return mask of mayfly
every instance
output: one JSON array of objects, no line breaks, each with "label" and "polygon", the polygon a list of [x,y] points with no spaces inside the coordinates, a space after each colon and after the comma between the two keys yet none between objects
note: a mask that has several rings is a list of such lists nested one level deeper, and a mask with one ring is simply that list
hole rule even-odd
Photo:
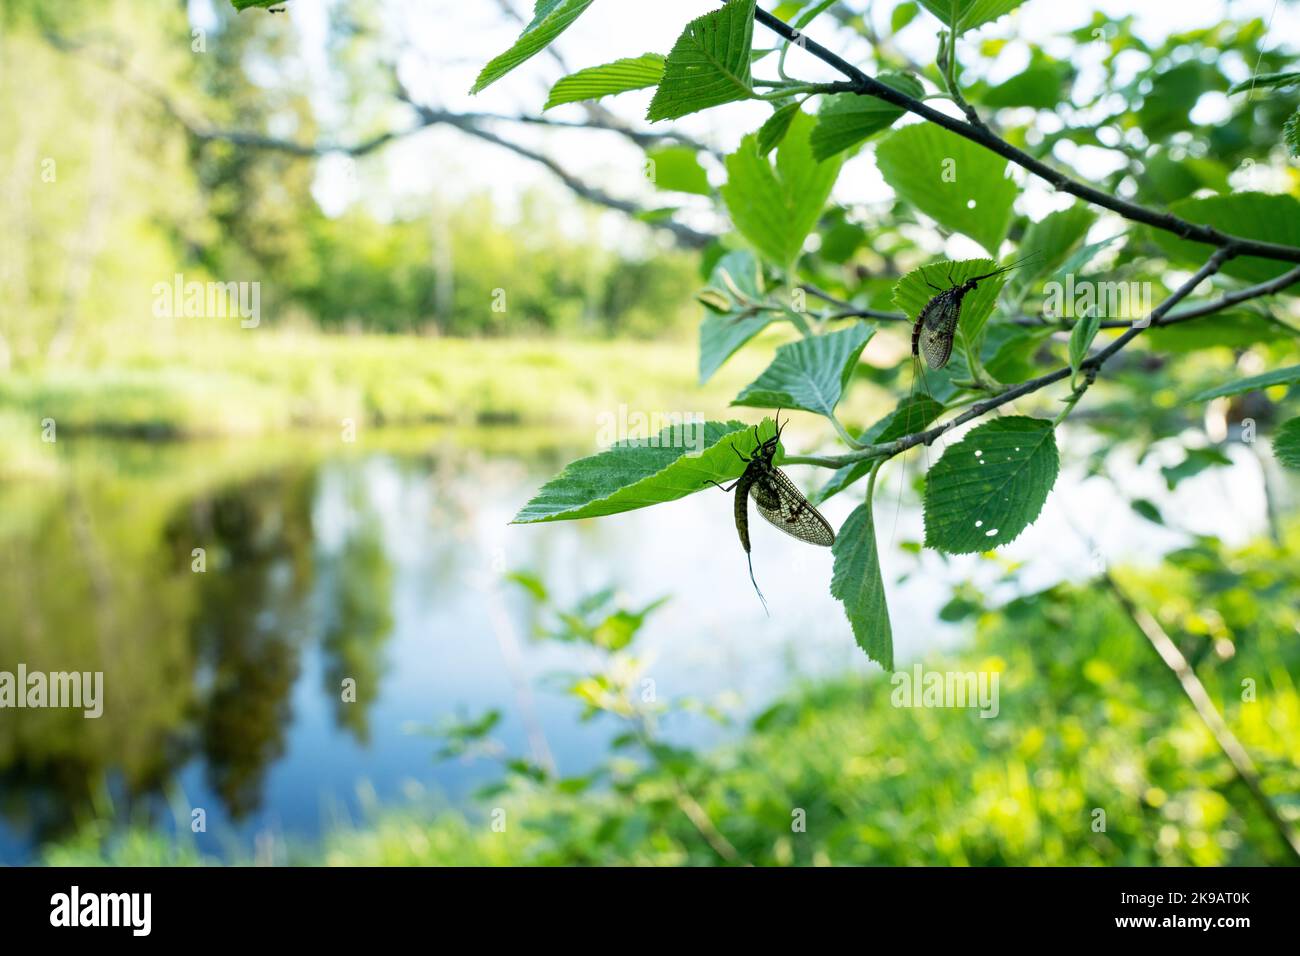
[{"label": "mayfly", "polygon": [[[925,363],[933,370],[943,369],[950,360],[965,298],[982,282],[1015,269],[1036,255],[1036,251],[1007,266],[954,283],[949,272],[949,288],[941,289],[925,278],[926,283],[937,292],[922,308],[912,328],[911,349],[914,365],[911,395],[908,400],[908,418],[911,419],[914,408],[912,402],[918,377],[922,378],[923,386],[928,394],[928,386],[924,386],[924,372],[919,359],[924,355]],[[934,416],[923,417],[919,427],[924,427]],[[901,503],[903,489],[900,483],[899,494],[899,508]],[[942,412],[942,406],[935,405],[938,410]]]},{"label": "mayfly", "polygon": [[980,282],[1008,272],[1018,267],[1035,254],[1031,254],[1016,262],[982,275],[971,277],[946,289],[940,289],[927,280],[927,284],[938,292],[922,309],[913,327],[911,345],[913,357],[923,356],[931,369],[940,369],[946,366],[951,356],[964,299]]},{"label": "mayfly", "polygon": [[766,612],[768,606],[754,578],[749,532],[747,504],[749,496],[754,499],[758,513],[773,525],[793,537],[810,544],[829,547],[834,544],[835,534],[831,526],[782,471],[773,464],[783,426],[780,422],[778,409],[776,434],[764,442],[759,438],[758,427],[754,426],[755,448],[748,457],[732,446],[734,451],[746,465],[744,473],[728,487],[710,479],[705,480],[725,492],[736,491],[734,512],[736,528],[748,561],[751,580]]}]

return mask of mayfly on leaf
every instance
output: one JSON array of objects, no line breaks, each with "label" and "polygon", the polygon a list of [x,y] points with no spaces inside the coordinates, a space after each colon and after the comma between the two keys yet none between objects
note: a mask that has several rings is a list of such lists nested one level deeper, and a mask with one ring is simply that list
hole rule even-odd
[{"label": "mayfly on leaf", "polygon": [[980,282],[1014,270],[1035,254],[1031,254],[1016,262],[984,274],[970,277],[943,290],[926,279],[926,283],[937,292],[921,310],[913,327],[911,345],[912,355],[918,358],[923,356],[930,369],[942,369],[947,365],[951,356],[964,300]]},{"label": "mayfly on leaf", "polygon": [[[982,324],[981,320],[992,308],[1000,289],[991,289],[985,294],[967,299],[982,283],[1016,269],[1037,255],[1036,251],[1008,265],[954,280],[954,268],[960,277],[973,266],[978,267],[974,262],[948,262],[948,288],[941,288],[929,278],[942,263],[923,267],[905,279],[895,291],[895,302],[917,317],[912,326],[911,341],[912,383],[907,401],[908,419],[912,418],[918,380],[927,398],[941,410],[961,388],[974,386],[979,377],[976,368],[963,368],[961,374],[969,374],[972,380],[960,383],[952,374],[946,374],[939,395],[932,394],[925,375],[925,365],[936,372],[949,366],[958,334],[968,335]],[[908,433],[925,428],[937,415],[917,415],[916,425],[907,429]],[[963,306],[977,310],[964,327],[962,324]],[[902,500],[903,484],[900,480],[898,506],[895,510],[895,522]],[[935,293],[926,299],[921,284],[928,286]]]},{"label": "mayfly on leaf", "polygon": [[746,465],[744,472],[730,487],[709,479],[705,480],[725,492],[735,490],[734,523],[747,558],[751,580],[766,612],[768,606],[754,578],[748,520],[748,498],[753,498],[759,514],[780,530],[806,543],[828,547],[834,544],[835,534],[829,523],[805,497],[786,474],[773,464],[783,426],[780,422],[778,409],[775,435],[765,441],[760,440],[758,426],[754,427],[755,447],[748,457],[732,445],[734,451]]}]

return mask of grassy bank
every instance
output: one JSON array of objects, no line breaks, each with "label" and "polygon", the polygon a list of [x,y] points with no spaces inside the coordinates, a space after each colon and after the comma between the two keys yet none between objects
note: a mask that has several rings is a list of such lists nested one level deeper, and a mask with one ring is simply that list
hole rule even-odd
[{"label": "grassy bank", "polygon": [[594,429],[597,414],[627,406],[634,411],[695,412],[711,418],[729,415],[728,400],[763,369],[762,351],[744,352],[702,387],[696,380],[697,357],[694,342],[580,342],[557,340],[464,340],[401,336],[336,336],[262,331],[171,340],[125,339],[82,358],[77,364],[0,376],[0,441],[7,449],[0,461],[0,477],[45,477],[55,466],[52,444],[41,438],[51,422],[56,437],[87,435],[163,440],[268,436],[311,429],[337,437],[348,420],[358,429],[446,425],[458,428],[492,424]]},{"label": "grassy bank", "polygon": [[764,364],[761,352],[740,355],[704,387],[696,382],[697,355],[694,341],[668,342],[437,339],[411,336],[336,336],[259,331],[172,341],[123,341],[104,353],[61,368],[6,375],[0,382],[0,410],[8,416],[54,418],[60,430],[146,437],[181,438],[265,433],[296,427],[337,427],[344,417],[368,424],[570,423],[590,420],[594,409],[612,409],[623,403],[635,408],[720,413],[737,390],[759,373]]}]

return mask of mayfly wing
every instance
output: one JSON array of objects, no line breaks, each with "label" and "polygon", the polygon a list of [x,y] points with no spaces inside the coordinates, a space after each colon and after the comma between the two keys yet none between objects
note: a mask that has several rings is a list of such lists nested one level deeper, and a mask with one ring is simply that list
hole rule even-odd
[{"label": "mayfly wing", "polygon": [[785,474],[775,467],[768,467],[750,487],[750,496],[754,499],[757,511],[768,522],[793,537],[810,544],[830,547],[835,541],[834,531],[826,520],[805,497]]},{"label": "mayfly wing", "polygon": [[918,333],[915,337],[920,352],[931,369],[944,368],[951,356],[962,303],[962,296],[954,289],[949,289],[933,297],[921,312],[918,321]]}]

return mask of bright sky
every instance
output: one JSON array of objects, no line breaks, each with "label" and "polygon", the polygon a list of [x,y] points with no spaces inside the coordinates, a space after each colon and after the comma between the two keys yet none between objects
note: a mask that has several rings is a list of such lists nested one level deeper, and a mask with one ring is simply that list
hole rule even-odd
[{"label": "bright sky", "polygon": [[[403,0],[380,7],[395,50],[402,46],[401,69],[412,91],[434,105],[454,110],[513,114],[538,111],[550,85],[565,72],[547,53],[537,56],[475,98],[466,93],[482,64],[511,45],[521,26],[504,16],[499,0]],[[341,156],[323,162],[316,192],[327,212],[335,213],[361,197],[383,215],[436,193],[452,202],[472,193],[488,191],[508,211],[525,190],[541,188],[569,206],[570,194],[545,169],[452,129],[433,129],[408,138],[353,167]],[[1100,0],[1083,4],[1030,0],[1010,16],[982,28],[961,41],[958,57],[969,67],[977,61],[979,42],[997,36],[1044,43],[1049,53],[1066,54],[1071,48],[1051,38],[1086,24],[1094,7],[1113,17],[1136,15],[1138,35],[1155,42],[1172,32],[1216,25],[1228,14],[1224,0]],[[650,51],[667,53],[686,21],[718,6],[717,0],[658,0],[630,17],[628,0],[597,0],[556,45],[570,71]],[[659,206],[680,199],[676,194],[656,196],[644,178],[642,153],[615,133],[559,131],[499,124],[502,134],[552,155],[571,171],[611,193]],[[680,129],[727,150],[764,121],[771,108],[759,103],[736,103],[678,121]],[[1233,0],[1230,13],[1236,20],[1257,16],[1272,24],[1268,35],[1277,44],[1300,35],[1300,6],[1288,0]],[[844,202],[871,203],[890,197],[870,154],[852,159],[841,176],[835,197]],[[324,78],[325,3],[290,3],[290,15],[314,67]],[[895,38],[898,46],[921,63],[933,61],[938,23],[924,11]],[[1111,169],[1114,158],[1101,149],[1065,145],[1057,160],[1068,162],[1084,178],[1097,179]],[[827,24],[808,31],[849,59],[871,69],[871,49]],[[1024,43],[1010,43],[991,64],[988,77],[996,83],[1022,70],[1028,58]],[[1036,218],[1067,200],[1033,185],[1020,200],[1020,208]],[[1077,49],[1072,58],[1085,85],[1099,82],[1102,47]],[[834,78],[823,64],[796,50],[786,63],[789,74],[810,79]],[[603,101],[620,115],[634,121],[644,114],[650,91]],[[1220,94],[1206,94],[1193,115],[1206,123],[1226,114],[1228,101]],[[628,223],[611,212],[595,220],[611,242],[627,235]],[[893,3],[863,3],[880,33],[886,36]],[[1235,79],[1249,78],[1255,64],[1228,60],[1222,66]],[[709,229],[719,227],[704,202],[690,221]],[[562,106],[548,114],[560,119],[582,119],[580,106]],[[571,218],[574,229],[591,229],[592,215],[575,209]],[[525,17],[532,12],[528,0],[506,0]],[[774,35],[756,26],[756,45],[768,44]],[[775,74],[774,59],[756,66],[759,76]],[[322,98],[322,113],[328,116],[332,103]],[[709,170],[716,183],[721,181],[720,169]]]}]

